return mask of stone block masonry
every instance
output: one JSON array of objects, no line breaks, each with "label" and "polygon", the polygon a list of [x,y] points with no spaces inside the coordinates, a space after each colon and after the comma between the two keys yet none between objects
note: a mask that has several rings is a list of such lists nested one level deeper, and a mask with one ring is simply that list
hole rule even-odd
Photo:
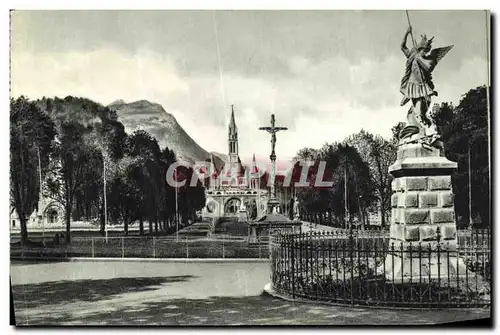
[{"label": "stone block masonry", "polygon": [[451,190],[452,186],[451,180],[451,176],[449,175],[447,176],[436,176],[428,177],[429,189],[433,191],[438,190]]},{"label": "stone block masonry", "polygon": [[[384,268],[386,272],[386,278],[400,278],[404,281],[411,281],[419,278],[423,272],[433,277],[446,277],[448,273],[465,273],[465,266],[461,260],[454,255],[457,245],[457,233],[454,209],[454,199],[451,180],[451,173],[456,169],[457,164],[446,159],[438,149],[427,149],[419,145],[404,145],[399,148],[396,162],[390,167],[389,171],[394,177],[391,187],[393,191],[391,198],[391,211],[390,244],[394,251],[391,256],[386,257]],[[445,252],[446,258],[450,263],[444,263],[437,258],[440,252]],[[414,252],[413,257],[409,256],[408,252]],[[399,249],[406,253],[398,253]]]},{"label": "stone block masonry", "polygon": [[442,208],[453,207],[454,207],[454,196],[452,192],[453,191],[444,191],[438,193],[438,207]]},{"label": "stone block masonry", "polygon": [[[395,177],[392,183],[393,194],[391,198],[392,215],[391,224],[399,226],[391,229],[391,237],[392,241],[419,243],[427,244],[436,242],[446,244],[453,243],[456,239],[456,231],[452,185],[449,169],[454,163],[447,160],[439,154],[437,149],[427,154],[426,159],[435,160],[434,164],[430,161],[428,169],[422,169],[420,162],[414,161],[419,168],[412,168],[412,155],[417,151],[419,157],[423,157],[424,153],[418,148],[399,148],[399,159],[391,168],[391,172]],[[443,166],[442,174],[438,174],[440,166]]]},{"label": "stone block masonry", "polygon": [[421,192],[419,195],[419,207],[422,208],[432,208],[437,206],[438,204],[438,194],[435,192]]},{"label": "stone block masonry", "polygon": [[431,221],[433,224],[446,223],[454,223],[454,209],[452,208],[434,208],[431,212]]},{"label": "stone block masonry", "polygon": [[405,186],[404,190],[406,191],[419,190],[426,190],[427,188],[427,177],[401,177],[406,179],[405,180],[404,184]]},{"label": "stone block masonry", "polygon": [[[427,177],[401,177],[393,179],[393,189],[397,189],[391,197],[392,217],[392,223],[406,227],[391,230],[391,238],[398,241],[410,242],[425,242],[443,240],[449,241],[454,239],[453,234],[450,230],[455,223],[455,219],[452,190],[449,176],[431,176]],[[417,225],[417,227],[407,227],[410,225]],[[438,229],[441,236],[438,236]]]}]

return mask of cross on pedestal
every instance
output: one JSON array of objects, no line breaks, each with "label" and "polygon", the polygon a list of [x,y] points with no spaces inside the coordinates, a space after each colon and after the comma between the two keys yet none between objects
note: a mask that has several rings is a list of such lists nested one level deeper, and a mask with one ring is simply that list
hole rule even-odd
[{"label": "cross on pedestal", "polygon": [[275,148],[276,140],[276,132],[283,130],[289,130],[285,127],[276,127],[275,122],[275,116],[273,113],[271,116],[271,127],[259,127],[259,130],[263,130],[269,132],[271,135],[271,141],[272,149],[270,157],[271,161],[271,172],[270,177],[272,182],[271,185],[271,192],[270,198],[268,202],[268,212],[271,213],[276,206],[280,204],[276,197],[275,178],[276,168],[275,164],[276,160]]}]

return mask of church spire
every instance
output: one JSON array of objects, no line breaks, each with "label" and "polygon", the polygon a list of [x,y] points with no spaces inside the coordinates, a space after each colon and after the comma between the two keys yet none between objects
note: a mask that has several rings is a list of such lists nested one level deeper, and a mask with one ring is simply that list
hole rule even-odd
[{"label": "church spire", "polygon": [[259,177],[258,172],[259,174],[259,170],[257,166],[255,156],[255,152],[253,155],[252,161],[252,165],[250,171],[250,187],[254,189],[258,188],[258,183]]},{"label": "church spire", "polygon": [[235,163],[239,161],[238,154],[238,136],[234,113],[234,105],[231,105],[231,115],[230,122],[228,128],[228,134],[229,156],[229,161],[233,163]]},{"label": "church spire", "polygon": [[234,105],[231,105],[231,116],[228,131],[229,129],[229,136],[233,135],[236,139],[237,137],[237,129],[235,121],[234,110]]}]

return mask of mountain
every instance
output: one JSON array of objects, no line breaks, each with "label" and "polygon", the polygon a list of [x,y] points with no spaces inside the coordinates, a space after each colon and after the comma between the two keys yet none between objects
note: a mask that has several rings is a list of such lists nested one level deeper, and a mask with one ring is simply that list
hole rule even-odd
[{"label": "mountain", "polygon": [[213,151],[211,152],[210,153],[210,154],[215,156],[221,160],[224,161],[228,161],[228,155],[223,153]]},{"label": "mountain", "polygon": [[178,123],[174,116],[165,111],[163,107],[159,104],[150,102],[146,100],[142,100],[130,103],[126,103],[122,100],[117,100],[106,107],[108,107],[117,113],[118,119],[125,127],[126,132],[130,134],[134,131],[140,129],[147,131],[157,139],[161,148],[167,147],[175,152],[178,158],[192,163],[195,161],[204,161],[209,157],[209,153],[199,146],[186,132]]}]

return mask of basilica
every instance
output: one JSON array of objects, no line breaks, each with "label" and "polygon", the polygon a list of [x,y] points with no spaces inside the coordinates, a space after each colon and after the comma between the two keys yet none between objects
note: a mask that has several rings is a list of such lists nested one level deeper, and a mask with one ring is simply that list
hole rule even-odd
[{"label": "basilica", "polygon": [[[205,184],[205,188],[206,204],[202,211],[202,217],[205,219],[229,217],[234,217],[238,216],[238,212],[245,211],[249,212],[249,217],[254,219],[260,217],[265,214],[267,206],[268,196],[268,190],[261,181],[261,177],[258,171],[254,154],[251,166],[246,167],[242,164],[239,156],[238,131],[235,120],[234,111],[234,107],[231,105],[231,115],[228,127],[228,156],[227,160],[217,173],[210,177]],[[211,162],[214,163],[213,156]]]}]

